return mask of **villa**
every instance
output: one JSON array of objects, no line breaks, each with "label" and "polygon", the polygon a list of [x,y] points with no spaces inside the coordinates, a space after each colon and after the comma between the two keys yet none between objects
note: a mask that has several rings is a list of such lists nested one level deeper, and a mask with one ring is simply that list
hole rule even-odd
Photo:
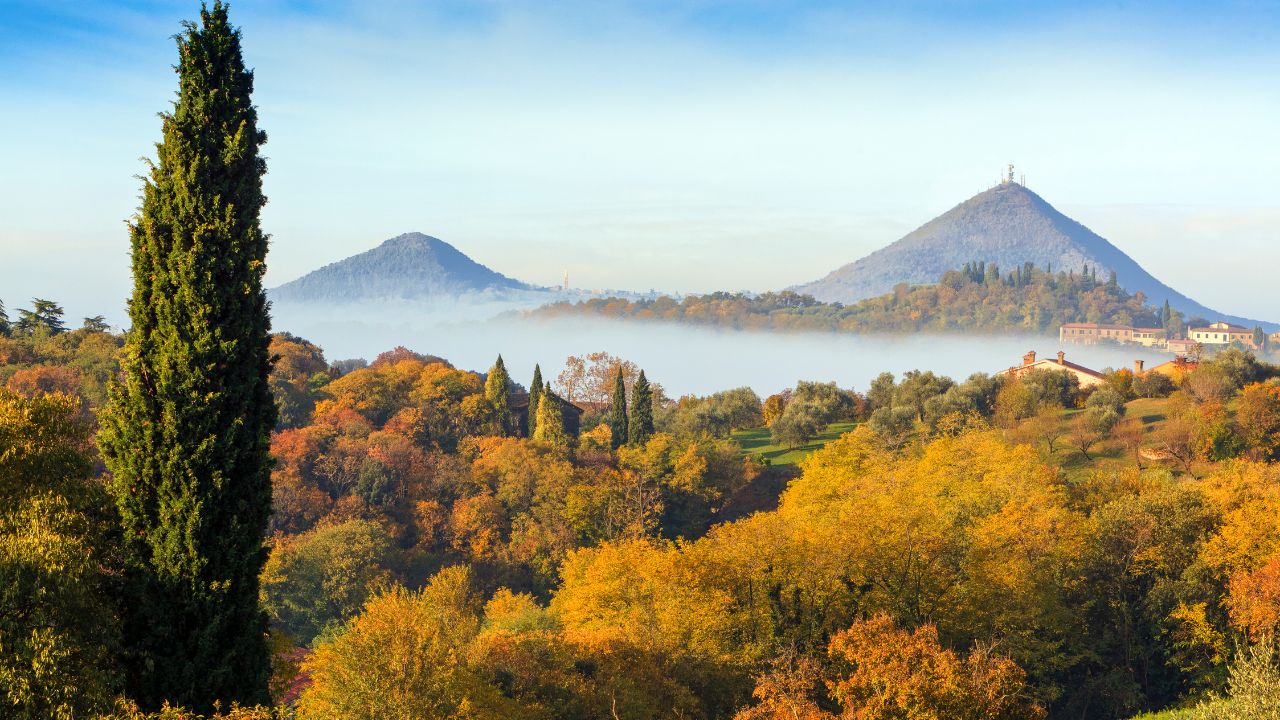
[{"label": "villa", "polygon": [[1023,358],[1021,365],[1011,367],[996,374],[1020,377],[1034,370],[1064,371],[1075,375],[1081,388],[1096,386],[1105,382],[1104,376],[1099,372],[1065,360],[1065,354],[1062,350],[1057,353],[1056,359],[1037,359],[1036,351],[1029,351]]}]

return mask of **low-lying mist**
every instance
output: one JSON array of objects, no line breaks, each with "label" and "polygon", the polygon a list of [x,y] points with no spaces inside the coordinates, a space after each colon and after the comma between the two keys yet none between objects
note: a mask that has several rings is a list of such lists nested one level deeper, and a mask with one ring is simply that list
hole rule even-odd
[{"label": "low-lying mist", "polygon": [[314,308],[279,307],[275,312],[274,329],[293,333],[322,345],[329,360],[361,357],[371,360],[380,352],[402,345],[418,352],[442,356],[460,368],[485,371],[500,352],[516,381],[527,384],[535,363],[541,363],[545,377],[555,378],[567,357],[603,350],[637,363],[672,396],[707,393],[747,385],[763,396],[794,385],[799,380],[834,381],[842,386],[865,390],[872,378],[886,370],[898,375],[910,369],[930,370],[962,380],[973,372],[993,373],[1019,363],[1026,352],[1033,349],[1043,357],[1053,357],[1060,348],[1070,361],[1095,369],[1131,367],[1136,358],[1151,364],[1170,357],[1134,346],[1060,346],[1055,338],[969,335],[858,335],[737,331],[678,324],[559,318],[543,319],[493,315],[513,307],[496,303],[442,308],[411,305]]}]

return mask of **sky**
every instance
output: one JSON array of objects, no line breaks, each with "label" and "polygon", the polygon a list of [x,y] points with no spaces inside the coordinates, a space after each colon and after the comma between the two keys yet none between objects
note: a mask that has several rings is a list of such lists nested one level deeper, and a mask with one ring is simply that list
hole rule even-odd
[{"label": "sky", "polygon": [[[1280,254],[1280,143],[1275,142],[1280,109],[1280,4],[1260,0],[1216,3],[711,1],[331,2],[324,0],[241,0],[230,5],[256,78],[255,100],[268,138],[264,228],[273,236],[267,281],[274,286],[410,230],[435,235],[500,272],[536,284],[557,284],[566,269],[575,287],[686,292],[776,289],[813,279],[892,241],[993,183],[1004,164],[1014,162],[1029,187],[1127,252],[1159,278],[1201,302],[1230,313],[1280,321],[1280,296],[1271,291]],[[138,204],[140,181],[176,86],[174,34],[197,12],[197,2],[0,0],[0,298],[12,309],[36,295],[62,301],[71,317],[99,314],[121,320],[129,286],[126,222]]]}]

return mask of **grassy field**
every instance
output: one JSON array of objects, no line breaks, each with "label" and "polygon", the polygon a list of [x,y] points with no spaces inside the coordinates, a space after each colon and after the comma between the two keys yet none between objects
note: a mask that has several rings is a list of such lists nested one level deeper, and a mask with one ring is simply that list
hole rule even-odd
[{"label": "grassy field", "polygon": [[811,453],[853,429],[856,423],[835,423],[828,426],[823,433],[807,444],[795,447],[789,447],[773,444],[769,428],[763,427],[733,432],[732,439],[740,445],[745,453],[765,459],[772,465],[796,465]]}]

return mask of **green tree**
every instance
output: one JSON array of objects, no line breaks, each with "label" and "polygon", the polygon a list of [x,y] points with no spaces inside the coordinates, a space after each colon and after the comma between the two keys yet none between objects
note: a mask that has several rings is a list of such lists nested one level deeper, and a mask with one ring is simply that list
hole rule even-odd
[{"label": "green tree", "polygon": [[0,337],[9,337],[12,332],[12,327],[4,305],[2,300],[0,303]]},{"label": "green tree", "polygon": [[47,395],[29,400],[0,389],[0,715],[17,720],[88,717],[105,710],[118,689],[119,675],[115,659],[119,634],[112,604],[111,562],[110,501],[100,485],[89,480],[92,469],[86,427],[78,399],[65,395]]},{"label": "green tree", "polygon": [[101,315],[90,317],[86,317],[83,321],[82,329],[91,332],[107,332],[110,328],[109,324],[105,321],[105,317]]},{"label": "green tree", "polygon": [[611,431],[611,440],[613,448],[616,449],[628,441],[628,418],[625,381],[621,367],[619,367],[616,374],[609,412],[606,421]]},{"label": "green tree", "polygon": [[501,435],[508,435],[512,424],[510,404],[510,393],[511,379],[500,354],[495,363],[490,369],[485,382],[485,396],[494,409]]},{"label": "green tree", "polygon": [[533,439],[555,445],[568,445],[568,437],[564,428],[562,402],[560,398],[545,388],[538,404],[536,428]]},{"label": "green tree", "polygon": [[125,596],[126,671],[129,694],[146,710],[168,702],[207,712],[217,702],[268,702],[269,659],[265,616],[259,605],[259,575],[268,554],[263,540],[271,509],[269,434],[277,419],[268,381],[271,365],[266,298],[262,287],[267,241],[259,223],[265,162],[257,152],[264,140],[251,99],[254,75],[243,64],[240,32],[229,23],[227,6],[220,1],[201,9],[199,24],[187,22],[177,39],[179,90],[172,112],[163,115],[163,138],[143,189],[142,206],[130,227],[134,289],[128,308],[132,325],[124,352],[121,380],[114,386],[99,441],[110,471],[128,559]]},{"label": "green tree", "polygon": [[629,432],[629,441],[633,444],[643,444],[654,434],[653,411],[653,399],[651,387],[642,369],[633,387],[631,408],[628,426]]},{"label": "green tree", "polygon": [[539,401],[545,389],[540,369],[540,365],[535,364],[535,368],[529,391],[529,397],[527,427],[527,432],[529,437],[533,437],[537,428],[537,413]]},{"label": "green tree", "polygon": [[45,299],[36,298],[32,299],[32,309],[18,309],[19,318],[15,328],[20,334],[30,335],[39,330],[44,330],[51,334],[57,334],[67,330],[63,321],[64,309],[53,301]]},{"label": "green tree", "polygon": [[328,627],[339,625],[358,613],[366,601],[380,585],[392,579],[387,567],[390,561],[391,542],[385,530],[377,523],[357,519],[338,524],[324,525],[300,535],[284,538],[278,541],[263,571],[262,590],[264,607],[276,626],[289,634],[298,642],[307,644]]}]

